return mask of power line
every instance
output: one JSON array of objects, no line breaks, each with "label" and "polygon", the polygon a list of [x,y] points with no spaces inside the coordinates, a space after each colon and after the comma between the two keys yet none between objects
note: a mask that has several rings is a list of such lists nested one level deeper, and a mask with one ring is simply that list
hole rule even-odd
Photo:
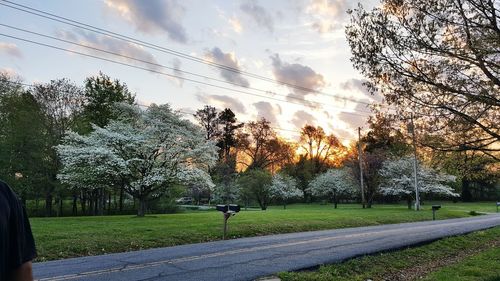
[{"label": "power line", "polygon": [[[72,53],[96,59],[105,61],[146,71],[174,78],[181,79],[191,82],[221,89],[259,97],[292,104],[308,107],[313,109],[317,109],[317,107],[306,104],[283,100],[268,96],[258,94],[236,89],[234,89],[201,81],[179,76],[135,65],[106,58],[101,57],[64,48],[31,40],[10,35],[6,34],[0,33],[0,36],[2,36],[17,40],[26,42],[58,50]],[[344,113],[349,114],[360,116],[367,117],[368,115],[361,114],[353,112],[345,111],[339,111]],[[326,105],[318,102],[314,102],[318,104]],[[329,106],[335,108],[337,107],[331,106]]]},{"label": "power line", "polygon": [[280,85],[283,85],[306,92],[314,93],[323,95],[356,103],[371,105],[369,103],[346,97],[330,94],[320,91],[280,80],[274,79],[238,69],[236,68],[195,57],[188,54],[177,51],[124,35],[101,28],[78,21],[70,19],[24,5],[5,0],[1,0],[10,4],[0,3],[1,5],[27,13],[51,20],[82,29],[110,37],[139,45],[162,52],[200,63],[210,66],[258,79]]},{"label": "power line", "polygon": [[[299,135],[303,132],[297,130],[287,129],[275,126],[271,126],[272,129],[283,131],[291,132]],[[175,110],[178,112],[187,115],[193,116],[195,113],[191,112],[188,112],[180,110]],[[149,105],[141,104],[137,103],[138,106],[140,107],[147,108],[152,107]],[[343,140],[352,141],[352,139],[345,138],[338,136],[334,136],[338,139]],[[246,120],[248,121],[242,121],[243,123],[247,123],[250,121]]]},{"label": "power line", "polygon": [[[31,34],[50,39],[66,43],[85,48],[128,59],[136,61],[153,66],[158,67],[164,68],[202,78],[235,86],[253,90],[269,94],[281,96],[286,98],[290,98],[306,103],[315,103],[319,105],[328,105],[332,107],[342,109],[342,108],[336,106],[331,104],[314,101],[309,101],[304,99],[289,95],[284,95],[269,91],[251,87],[246,87],[237,83],[222,80],[179,69],[167,66],[154,62],[148,61],[134,57],[91,46],[60,38],[36,32],[24,29],[1,23],[0,22],[0,26],[1,26]],[[371,114],[371,112],[364,111],[358,110],[360,112]]]},{"label": "power line", "polygon": [[[4,81],[13,84],[17,84],[23,86],[31,88],[35,88],[39,85],[35,84],[30,84],[17,81]],[[277,130],[290,132],[295,133],[299,135],[301,134],[301,131],[289,129],[282,128],[277,126],[273,126],[270,128]],[[193,116],[196,112],[189,112],[181,110],[174,110],[177,112],[181,113],[185,115]],[[136,103],[137,106],[144,108],[149,108],[152,106],[144,104]],[[352,141],[352,139],[350,139],[338,136],[334,136],[337,138],[341,140]],[[248,121],[242,121],[243,123],[247,123],[250,121],[246,120]]]}]

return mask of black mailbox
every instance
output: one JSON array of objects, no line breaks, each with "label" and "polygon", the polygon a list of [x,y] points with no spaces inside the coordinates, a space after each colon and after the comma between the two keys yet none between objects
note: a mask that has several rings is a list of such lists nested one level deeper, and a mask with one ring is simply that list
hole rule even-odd
[{"label": "black mailbox", "polygon": [[229,207],[229,211],[235,212],[235,213],[239,212],[241,208],[240,207],[239,205],[234,204],[230,204]]},{"label": "black mailbox", "polygon": [[240,210],[240,206],[235,204],[231,204],[227,205],[216,205],[216,209],[217,211],[221,211],[223,214],[224,221],[223,236],[223,240],[227,239],[226,238],[227,230],[227,222],[230,217],[236,215]]},{"label": "black mailbox", "polygon": [[219,211],[224,212],[222,213],[227,213],[228,211],[228,205],[216,205],[216,210]]},{"label": "black mailbox", "polygon": [[438,210],[441,208],[441,205],[432,205],[432,209],[433,211]]},{"label": "black mailbox", "polygon": [[440,209],[441,207],[441,205],[432,205],[433,220],[435,220],[436,216],[435,215],[436,211]]}]

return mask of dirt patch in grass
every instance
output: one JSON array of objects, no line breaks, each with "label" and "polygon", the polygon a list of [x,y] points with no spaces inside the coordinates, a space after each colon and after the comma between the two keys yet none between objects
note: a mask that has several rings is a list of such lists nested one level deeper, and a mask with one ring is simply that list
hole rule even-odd
[{"label": "dirt patch in grass", "polygon": [[500,236],[498,239],[489,241],[477,247],[473,248],[465,248],[464,250],[454,254],[445,256],[439,258],[419,265],[409,268],[384,276],[384,280],[399,281],[406,281],[419,280],[423,278],[432,272],[440,269],[443,267],[452,265],[460,262],[468,258],[478,254],[488,249],[496,247],[500,247]]}]

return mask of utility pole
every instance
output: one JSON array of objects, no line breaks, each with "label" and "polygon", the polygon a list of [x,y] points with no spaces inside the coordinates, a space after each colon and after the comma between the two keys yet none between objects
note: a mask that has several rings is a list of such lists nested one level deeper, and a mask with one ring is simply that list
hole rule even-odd
[{"label": "utility pole", "polygon": [[413,113],[411,113],[411,118],[410,116],[411,122],[409,128],[408,128],[412,135],[414,154],[414,166],[413,164],[414,172],[414,180],[415,196],[416,200],[415,205],[415,210],[420,210],[420,204],[419,193],[417,175],[417,153],[416,140],[414,123],[413,118]]},{"label": "utility pole", "polygon": [[358,127],[358,155],[360,174],[360,180],[361,190],[362,204],[363,210],[365,207],[365,202],[364,183],[363,178],[362,159],[362,150],[361,139],[361,135],[360,131],[361,129],[362,128]]}]

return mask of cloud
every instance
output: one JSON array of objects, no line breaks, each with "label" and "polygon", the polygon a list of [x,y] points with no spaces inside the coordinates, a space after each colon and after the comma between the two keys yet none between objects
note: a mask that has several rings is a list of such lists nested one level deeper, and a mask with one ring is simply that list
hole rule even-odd
[{"label": "cloud", "polygon": [[242,27],[241,23],[238,18],[234,17],[232,17],[227,19],[228,22],[232,28],[236,33],[241,33],[243,28]]},{"label": "cloud", "polygon": [[280,106],[277,103],[276,106],[275,106],[268,102],[264,102],[262,101],[253,104],[257,111],[257,115],[258,119],[263,118],[264,118],[269,121],[273,124],[278,124],[277,115],[280,115],[282,111]]},{"label": "cloud", "polygon": [[226,53],[222,52],[220,48],[214,47],[213,49],[206,52],[205,55],[207,59],[215,63],[220,64],[234,69],[237,71],[232,71],[220,69],[220,74],[222,78],[229,82],[238,84],[244,87],[249,87],[249,81],[243,77],[240,73],[236,72],[241,70],[239,63],[234,54],[230,53]]},{"label": "cloud", "polygon": [[348,0],[311,0],[309,4],[306,8],[306,13],[313,19],[312,28],[320,33],[324,33],[331,32],[335,30],[343,27],[343,23],[347,17],[346,11],[350,6]]},{"label": "cloud", "polygon": [[[360,114],[355,112],[366,111],[368,111],[367,106],[366,104],[359,103],[355,106],[354,110],[354,114],[346,112],[339,112],[337,116],[342,121],[349,125],[351,128],[366,127],[368,117],[364,114]],[[369,102],[369,100],[364,99],[366,100],[361,100],[364,102]]]},{"label": "cloud", "polygon": [[200,93],[196,95],[196,96],[198,100],[205,104],[211,105],[220,108],[220,109],[229,108],[234,111],[237,112],[244,114],[246,113],[246,109],[244,105],[238,100],[234,98],[223,95],[209,95],[201,93]]},{"label": "cloud", "polygon": [[173,58],[172,61],[173,74],[179,77],[174,79],[177,81],[179,87],[182,87],[183,85],[184,79],[181,77],[183,77],[183,73],[181,70],[181,64],[182,64],[181,60],[177,58]]},{"label": "cloud", "polygon": [[383,101],[383,96],[378,93],[378,92],[374,94],[370,93],[368,89],[365,85],[362,85],[368,80],[353,78],[341,83],[340,86],[343,90],[349,91],[353,91],[358,92],[363,94],[367,97],[373,100],[378,103],[382,103]]},{"label": "cloud", "polygon": [[22,54],[20,50],[17,46],[17,45],[12,43],[8,43],[0,42],[0,53],[4,53],[11,56],[19,58],[22,58]]},{"label": "cloud", "polygon": [[297,129],[301,129],[304,125],[308,124],[309,125],[314,125],[316,121],[316,119],[314,116],[307,112],[302,110],[295,112],[291,121],[296,127]]},{"label": "cloud", "polygon": [[[153,64],[146,63],[142,66],[154,71],[158,71],[162,68],[157,64],[159,64],[153,55],[140,46],[132,43],[126,42],[105,36],[83,31],[76,31],[75,33],[68,31],[56,31],[57,36],[63,39],[75,42],[79,44],[95,48],[101,49],[124,56],[152,63]],[[90,51],[98,56],[104,56],[125,61],[132,62],[135,64],[139,63],[136,60],[120,57],[95,50]],[[84,51],[88,52],[87,47]]]},{"label": "cloud", "polygon": [[[278,54],[274,54],[276,55],[270,57],[272,61],[272,67],[273,73],[276,79],[285,83],[295,85],[300,87],[317,91],[323,88],[325,85],[324,77],[320,74],[316,73],[313,69],[308,66],[303,65],[296,63],[290,64],[281,60]],[[303,96],[314,93],[294,87],[289,87],[294,93]]]},{"label": "cloud", "polygon": [[250,17],[258,26],[265,28],[271,32],[275,31],[274,30],[274,22],[273,18],[270,13],[267,12],[263,7],[259,5],[257,1],[251,1],[249,0],[244,3],[240,5],[240,10]]},{"label": "cloud", "polygon": [[169,38],[180,43],[187,43],[187,38],[186,31],[182,25],[181,21],[185,13],[185,8],[175,0],[168,0],[164,1],[160,0],[150,0],[146,1],[136,0],[106,0],[105,3],[107,8],[119,14],[128,21],[134,24],[137,30],[144,33],[153,34],[157,34],[162,32],[166,32]]}]

